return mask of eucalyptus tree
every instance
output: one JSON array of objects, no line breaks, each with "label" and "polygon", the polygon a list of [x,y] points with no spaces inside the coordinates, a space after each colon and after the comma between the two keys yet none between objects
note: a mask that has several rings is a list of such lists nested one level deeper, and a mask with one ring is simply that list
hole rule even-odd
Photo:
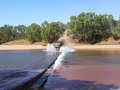
[{"label": "eucalyptus tree", "polygon": [[28,25],[28,29],[26,33],[28,35],[26,35],[28,40],[32,43],[36,42],[37,41],[41,41],[41,26],[37,25],[39,24],[33,23],[29,26]]},{"label": "eucalyptus tree", "polygon": [[45,21],[40,25],[42,26],[42,30],[41,35],[42,39],[46,42],[51,43],[57,40],[58,40],[59,37],[63,34],[64,30],[64,25],[60,22],[53,22],[49,23],[46,21]]},{"label": "eucalyptus tree", "polygon": [[101,41],[101,40],[105,40],[106,38],[110,37],[111,33],[111,28],[116,25],[115,24],[114,22],[115,22],[112,16],[110,15],[103,15],[99,14],[101,15],[96,15],[96,14],[92,12],[88,12],[88,13],[83,12],[81,13],[77,16],[71,16],[70,18],[70,22],[68,23],[69,29],[69,31],[72,37],[78,39],[80,43],[81,42],[90,43],[95,43]]},{"label": "eucalyptus tree", "polygon": [[26,38],[27,26],[23,25],[17,25],[19,26],[15,26],[13,32],[15,36],[16,39],[25,39]]},{"label": "eucalyptus tree", "polygon": [[117,40],[120,39],[120,20],[118,20],[117,23],[117,25],[112,32],[112,34],[113,38]]},{"label": "eucalyptus tree", "polygon": [[0,27],[0,44],[14,39],[12,31],[13,30],[13,26],[7,25],[3,25],[5,26]]}]

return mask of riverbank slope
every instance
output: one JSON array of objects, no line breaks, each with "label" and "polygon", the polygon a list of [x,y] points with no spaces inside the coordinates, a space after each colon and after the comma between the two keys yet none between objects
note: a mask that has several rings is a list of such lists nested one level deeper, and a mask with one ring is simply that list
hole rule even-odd
[{"label": "riverbank slope", "polygon": [[[87,44],[79,44],[74,41],[76,40],[74,40],[69,37],[65,35],[64,35],[59,39],[62,40],[63,40],[65,44],[66,45],[77,50],[120,50],[120,46],[119,41],[120,43],[119,39],[118,41],[113,41],[115,40],[111,39],[105,42],[101,42],[93,45]],[[44,43],[38,42],[31,44],[29,44],[31,43],[25,40],[14,40],[16,41],[11,41],[3,44],[1,45],[0,46],[0,50],[22,50],[37,49],[46,49],[46,45],[45,47]]]}]

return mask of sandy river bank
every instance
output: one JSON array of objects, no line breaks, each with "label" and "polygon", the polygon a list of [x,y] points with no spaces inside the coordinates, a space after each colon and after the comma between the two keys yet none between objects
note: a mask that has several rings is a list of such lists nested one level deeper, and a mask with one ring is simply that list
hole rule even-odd
[{"label": "sandy river bank", "polygon": [[[72,45],[71,48],[73,48],[77,50],[120,50],[120,45]],[[0,45],[0,50],[26,50],[33,49],[31,50],[36,49],[46,49],[46,46],[38,45]]]},{"label": "sandy river bank", "polygon": [[47,47],[40,45],[0,45],[0,50],[26,50],[33,49],[31,50],[36,49],[45,49]]}]

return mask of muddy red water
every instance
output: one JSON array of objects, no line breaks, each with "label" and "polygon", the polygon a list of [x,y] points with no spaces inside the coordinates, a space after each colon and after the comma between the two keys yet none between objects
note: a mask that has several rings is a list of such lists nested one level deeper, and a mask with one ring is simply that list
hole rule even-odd
[{"label": "muddy red water", "polygon": [[60,66],[58,70],[54,70],[48,79],[48,80],[44,87],[45,87],[46,90],[117,90],[115,89],[119,90],[120,86],[120,51],[112,51],[108,50],[110,51],[79,51],[65,54],[67,55],[65,57],[64,55],[64,60],[62,61],[62,65]]}]

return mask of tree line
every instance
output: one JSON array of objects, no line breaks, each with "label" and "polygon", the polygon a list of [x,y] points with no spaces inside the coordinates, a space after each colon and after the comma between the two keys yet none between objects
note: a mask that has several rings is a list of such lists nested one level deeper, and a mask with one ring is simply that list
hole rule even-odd
[{"label": "tree line", "polygon": [[41,25],[35,24],[37,23],[32,23],[31,25],[27,26],[23,25],[13,26],[9,25],[5,25],[0,27],[0,44],[10,41],[15,40],[22,39],[26,39],[30,41],[32,43],[36,42],[41,41],[49,43],[51,43],[55,41],[62,35],[65,30],[64,29],[64,24],[60,22],[53,22],[49,23],[46,21],[44,21]]},{"label": "tree line", "polygon": [[73,38],[78,40],[78,42],[81,42],[93,44],[101,41],[104,40],[109,39],[107,38],[112,37],[117,40],[120,39],[120,20],[115,20],[112,15],[104,14],[103,15],[101,14],[98,15],[92,12],[88,12],[88,13],[83,12],[81,13],[77,16],[71,16],[70,18],[70,22],[68,22],[68,35],[72,37]]},{"label": "tree line", "polygon": [[66,30],[69,36],[73,38],[78,40],[78,42],[81,42],[93,44],[99,42],[103,40],[107,40],[110,37],[112,37],[117,40],[120,39],[120,20],[115,20],[112,15],[104,14],[99,14],[99,15],[92,12],[86,12],[88,13],[83,12],[76,16],[72,16],[70,17],[70,21],[66,24],[64,24],[60,22],[53,22],[49,23],[46,21],[44,21],[41,25],[34,23],[28,26],[22,25],[15,26],[9,25],[5,25],[0,27],[0,44],[10,41],[15,40],[22,39],[26,39],[30,41],[31,43],[38,42],[38,41],[41,42],[51,43],[58,40],[61,35],[63,35],[64,31]]}]

